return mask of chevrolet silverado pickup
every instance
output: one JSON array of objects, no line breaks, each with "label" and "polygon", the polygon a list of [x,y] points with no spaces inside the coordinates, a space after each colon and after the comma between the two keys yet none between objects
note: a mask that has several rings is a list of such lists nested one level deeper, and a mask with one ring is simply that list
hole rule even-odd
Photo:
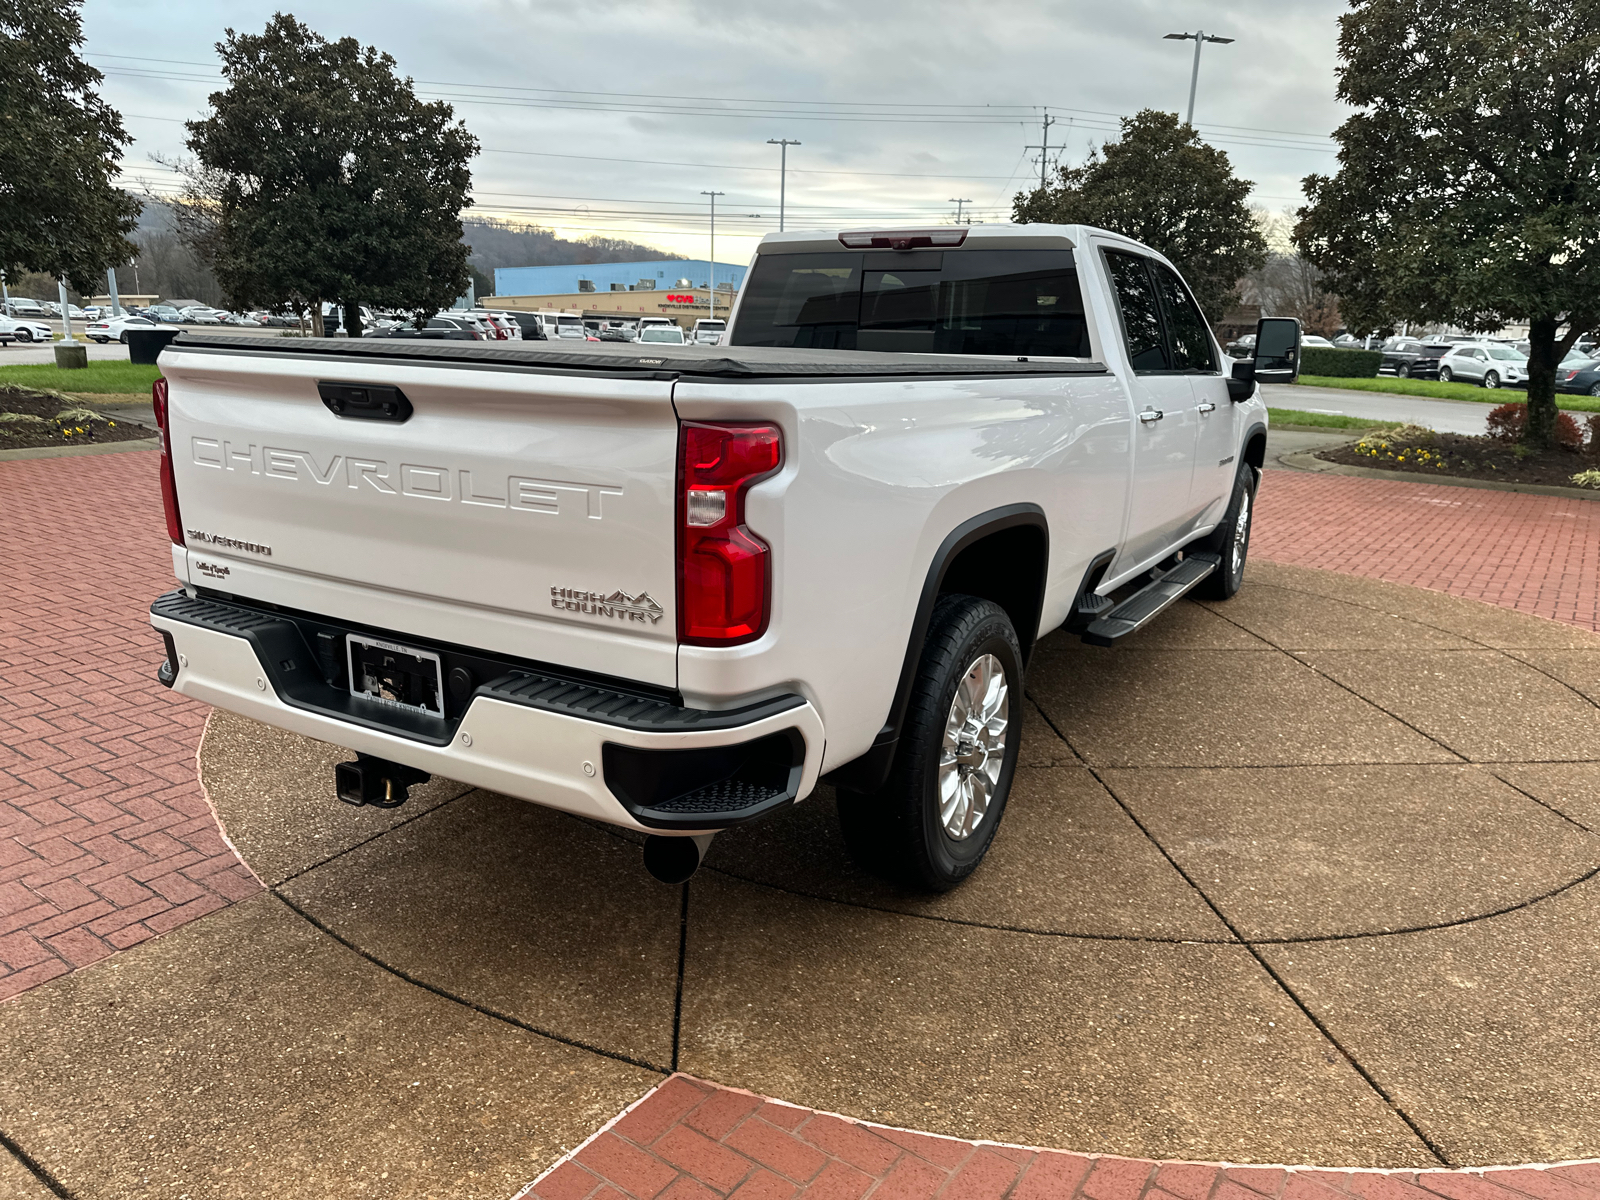
[{"label": "chevrolet silverado pickup", "polygon": [[154,601],[150,618],[166,643],[160,678],[181,693],[356,752],[336,770],[335,793],[347,802],[394,805],[431,773],[645,833],[645,864],[662,880],[687,879],[715,832],[774,813],[830,783],[852,857],[915,888],[950,889],[980,864],[1003,813],[1017,758],[1024,672],[1038,638],[1060,628],[1102,647],[1130,635],[1185,593],[1230,597],[1243,577],[1268,420],[1257,381],[1293,379],[1300,338],[1295,321],[1263,320],[1252,361],[1227,360],[1173,264],[1128,238],[1090,227],[1033,225],[777,234],[762,240],[720,346],[253,338],[189,330],[162,351],[154,399],[162,436],[160,475],[177,588]]}]

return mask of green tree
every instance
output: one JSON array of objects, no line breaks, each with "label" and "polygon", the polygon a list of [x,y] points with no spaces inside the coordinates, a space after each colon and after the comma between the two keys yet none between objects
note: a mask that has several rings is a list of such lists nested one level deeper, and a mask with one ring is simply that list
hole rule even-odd
[{"label": "green tree", "polygon": [[1600,321],[1600,36],[1600,6],[1591,0],[1464,0],[1442,6],[1428,0],[1356,0],[1341,20],[1339,97],[1359,110],[1334,134],[1341,147],[1335,175],[1310,175],[1295,237],[1303,252],[1325,272],[1352,327],[1390,329],[1400,320],[1448,323],[1486,333],[1520,318],[1530,326],[1527,443],[1549,445],[1557,413],[1554,392],[1556,366],[1575,341]]},{"label": "green tree", "polygon": [[1208,318],[1214,323],[1237,301],[1238,282],[1265,262],[1268,248],[1246,199],[1253,184],[1235,177],[1226,154],[1202,142],[1193,129],[1171,114],[1146,109],[1122,122],[1122,140],[1105,144],[1078,167],[1062,167],[1056,184],[1014,197],[1014,219],[1018,222],[1079,223],[1101,227],[1141,241],[1164,255],[1178,267]]},{"label": "green tree", "polygon": [[319,333],[323,301],[342,306],[347,332],[360,333],[359,306],[364,303],[413,312],[424,320],[466,292],[468,247],[462,243],[461,211],[469,205],[470,161],[478,145],[447,103],[418,101],[410,79],[396,77],[394,58],[347,37],[331,43],[289,15],[279,13],[258,36],[228,31],[219,49],[227,88],[210,96],[211,116],[189,123],[188,145],[198,161],[188,202],[211,209],[212,229],[203,238],[220,281],[238,306],[311,307]]},{"label": "green tree", "polygon": [[128,259],[137,250],[125,236],[132,231],[141,205],[111,182],[128,139],[120,118],[95,92],[103,76],[77,56],[83,40],[78,0],[7,0],[0,4],[0,265],[13,279],[25,271],[40,271],[53,279],[64,277],[80,293],[103,291],[105,268]]}]

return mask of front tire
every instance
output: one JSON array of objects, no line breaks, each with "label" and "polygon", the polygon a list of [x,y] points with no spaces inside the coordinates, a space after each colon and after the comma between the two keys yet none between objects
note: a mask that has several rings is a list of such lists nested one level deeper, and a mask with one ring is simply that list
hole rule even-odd
[{"label": "front tire", "polygon": [[1412,374],[1410,364],[1401,364],[1396,369],[1397,378],[1409,378]]},{"label": "front tire", "polygon": [[953,889],[977,868],[988,851],[1006,804],[1018,756],[1023,673],[1019,639],[1006,612],[992,602],[965,595],[945,595],[935,605],[894,762],[886,785],[872,794],[839,789],[837,798],[840,823],[852,858],[865,869],[895,882],[932,893]]},{"label": "front tire", "polygon": [[1218,555],[1221,561],[1217,569],[1194,589],[1194,594],[1199,598],[1212,600],[1228,600],[1239,591],[1244,577],[1254,510],[1254,501],[1259,482],[1259,474],[1252,465],[1242,464],[1236,478],[1229,505],[1219,526],[1203,539],[1190,545],[1187,550],[1200,550]]},{"label": "front tire", "polygon": [[1483,386],[1487,389],[1498,389],[1500,385],[1500,378],[1497,373],[1493,371],[1486,372],[1483,382]]},{"label": "front tire", "polygon": [[31,331],[24,329],[18,329],[16,335],[18,341],[24,343],[32,343],[34,339]]},{"label": "front tire", "polygon": [[1447,367],[1440,367],[1438,374],[1439,381],[1447,383],[1453,380],[1453,372],[1451,368]]}]

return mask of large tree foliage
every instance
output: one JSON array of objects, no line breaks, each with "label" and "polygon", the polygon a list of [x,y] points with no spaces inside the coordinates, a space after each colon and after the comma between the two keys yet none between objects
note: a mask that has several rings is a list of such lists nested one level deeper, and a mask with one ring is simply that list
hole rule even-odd
[{"label": "large tree foliage", "polygon": [[1122,140],[1105,144],[1078,167],[1062,167],[1056,184],[1015,196],[1014,219],[1019,222],[1082,223],[1121,233],[1151,246],[1177,265],[1207,316],[1215,323],[1237,299],[1237,281],[1264,263],[1268,247],[1246,202],[1252,184],[1235,177],[1226,154],[1202,142],[1193,129],[1171,114],[1146,110],[1122,121]]},{"label": "large tree foliage", "polygon": [[394,59],[349,37],[331,43],[289,15],[277,14],[259,36],[228,32],[218,47],[228,87],[210,96],[212,115],[189,124],[189,147],[199,162],[197,203],[214,196],[214,224],[207,244],[220,281],[238,306],[311,305],[320,322],[321,302],[335,301],[345,310],[347,331],[359,332],[358,306],[363,303],[431,315],[465,293],[468,277],[460,214],[469,203],[469,162],[478,145],[447,103],[419,101],[409,80],[396,77]]},{"label": "large tree foliage", "polygon": [[1554,384],[1556,365],[1579,336],[1600,322],[1600,5],[1592,0],[1356,0],[1341,21],[1339,97],[1359,110],[1338,130],[1339,168],[1333,176],[1310,175],[1295,240],[1325,273],[1352,327],[1390,329],[1400,320],[1449,323],[1484,332],[1521,318],[1530,324],[1528,442],[1548,445],[1555,423]]},{"label": "large tree foliage", "polygon": [[0,266],[14,277],[22,271],[35,271],[66,280],[81,293],[94,293],[104,288],[104,269],[128,259],[136,249],[127,239],[139,211],[138,202],[112,184],[124,146],[129,140],[118,113],[104,104],[95,91],[103,76],[77,56],[82,37],[78,0],[3,0],[0,4]]}]

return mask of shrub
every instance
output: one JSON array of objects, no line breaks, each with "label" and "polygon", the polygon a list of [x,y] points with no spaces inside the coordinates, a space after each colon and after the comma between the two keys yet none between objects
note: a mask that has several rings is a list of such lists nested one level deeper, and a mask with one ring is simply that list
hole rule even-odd
[{"label": "shrub", "polygon": [[1600,489],[1600,470],[1590,469],[1573,475],[1570,480],[1575,486]]},{"label": "shrub", "polygon": [[1301,351],[1300,371],[1307,375],[1342,378],[1376,378],[1383,355],[1378,351],[1343,349],[1315,346],[1304,346]]},{"label": "shrub", "polygon": [[[1500,405],[1493,409],[1486,419],[1488,436],[1496,440],[1510,443],[1519,442],[1523,437],[1527,420],[1527,407],[1525,402],[1513,402]],[[1566,450],[1576,451],[1582,447],[1585,436],[1570,413],[1559,412],[1557,416],[1554,441],[1557,446]],[[1593,416],[1588,420],[1592,430],[1598,425]]]}]

